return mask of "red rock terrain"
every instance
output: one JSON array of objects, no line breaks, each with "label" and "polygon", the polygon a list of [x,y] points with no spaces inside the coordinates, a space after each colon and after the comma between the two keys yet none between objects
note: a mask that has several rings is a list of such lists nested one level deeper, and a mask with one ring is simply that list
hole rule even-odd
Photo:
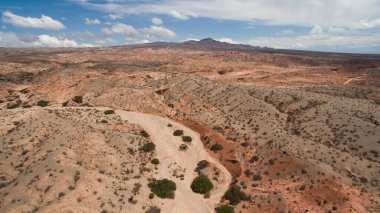
[{"label": "red rock terrain", "polygon": [[[380,212],[380,56],[343,54],[268,49],[222,43],[208,39],[198,42],[187,42],[180,44],[151,44],[119,47],[72,49],[0,49],[0,114],[5,116],[11,111],[20,108],[36,107],[37,101],[46,100],[49,106],[88,107],[103,107],[161,115],[180,122],[200,134],[203,144],[210,154],[228,169],[234,180],[232,184],[240,187],[248,197],[233,205],[236,212]],[[8,203],[4,189],[0,189],[0,204]],[[7,129],[3,127],[2,142],[9,140]],[[73,96],[83,96],[83,103],[73,102]],[[223,149],[214,151],[210,150],[213,144],[220,144]],[[225,198],[221,203],[230,203]]]}]

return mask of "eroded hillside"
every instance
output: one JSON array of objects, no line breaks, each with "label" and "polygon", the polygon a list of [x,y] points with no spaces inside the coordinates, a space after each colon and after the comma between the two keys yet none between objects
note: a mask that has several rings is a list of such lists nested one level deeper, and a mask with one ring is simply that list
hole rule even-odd
[{"label": "eroded hillside", "polygon": [[[17,188],[38,187],[40,199],[35,196],[29,199],[42,203],[52,202],[57,208],[77,202],[75,196],[68,197],[70,181],[78,170],[84,178],[100,169],[84,169],[85,160],[78,166],[79,158],[94,160],[85,138],[93,137],[103,142],[102,148],[114,151],[113,159],[99,158],[101,162],[88,162],[93,167],[116,161],[115,170],[109,172],[111,177],[100,182],[92,175],[93,184],[100,187],[90,199],[101,198],[98,202],[107,205],[108,193],[113,193],[112,186],[125,187],[124,198],[115,198],[110,210],[141,208],[150,204],[146,196],[133,196],[140,200],[137,206],[129,204],[127,195],[133,194],[134,180],[118,182],[122,172],[123,160],[129,149],[137,149],[136,144],[120,145],[132,138],[142,144],[145,139],[138,135],[138,127],[125,122],[115,115],[107,118],[108,124],[101,123],[104,113],[91,108],[102,107],[155,114],[175,120],[199,133],[204,146],[214,158],[224,165],[233,177],[232,188],[238,187],[248,196],[234,203],[227,196],[220,202],[233,204],[236,212],[329,212],[380,212],[380,125],[380,61],[378,56],[350,55],[298,52],[271,52],[246,49],[200,48],[189,48],[187,43],[182,45],[99,48],[89,49],[1,49],[0,114],[3,120],[1,137],[3,150],[0,156],[13,164],[2,164],[6,173],[2,181],[6,186],[1,189],[1,201],[8,210],[20,208],[20,202],[8,190],[13,189],[16,194]],[[56,183],[45,181],[39,185],[32,170],[37,164],[40,170],[49,170],[57,181],[66,180],[67,184],[55,189]],[[73,154],[75,159],[62,165],[56,162],[63,152]],[[47,107],[60,107],[52,111],[36,106],[41,100],[48,101]],[[54,156],[54,160],[38,163],[30,159],[41,159],[37,156]],[[150,156],[140,153],[133,157],[149,162]],[[86,192],[84,185],[82,195],[94,193],[94,189]],[[48,185],[53,185],[46,195],[43,191]],[[65,196],[48,196],[49,192],[58,195],[62,192]],[[124,204],[115,204],[118,199],[126,200]],[[89,107],[87,110],[73,110],[78,107]],[[150,191],[142,182],[141,190]],[[75,101],[75,96],[81,97],[81,101]],[[24,175],[13,178],[17,172]],[[136,163],[135,173],[140,168]],[[28,146],[30,151],[23,155]]]}]

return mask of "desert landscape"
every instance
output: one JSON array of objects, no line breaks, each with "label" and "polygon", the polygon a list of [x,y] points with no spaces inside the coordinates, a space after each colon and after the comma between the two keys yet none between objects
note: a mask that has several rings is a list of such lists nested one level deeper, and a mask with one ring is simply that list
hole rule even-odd
[{"label": "desert landscape", "polygon": [[380,55],[345,54],[275,49],[225,43],[208,38],[203,40],[174,43],[161,42],[123,46],[80,48],[0,48],[0,212],[179,212],[215,212],[219,213],[284,212],[380,212]]}]

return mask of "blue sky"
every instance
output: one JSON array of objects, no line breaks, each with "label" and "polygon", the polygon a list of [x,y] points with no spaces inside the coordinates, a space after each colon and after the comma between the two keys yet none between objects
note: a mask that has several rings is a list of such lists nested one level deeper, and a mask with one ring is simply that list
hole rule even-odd
[{"label": "blue sky", "polygon": [[0,7],[1,16],[0,23],[0,46],[7,47],[66,47],[105,46],[131,44],[159,41],[170,41],[179,42],[191,39],[199,39],[210,37],[220,41],[278,48],[361,53],[380,53],[380,0],[302,0],[201,0],[73,0],[0,0]]}]

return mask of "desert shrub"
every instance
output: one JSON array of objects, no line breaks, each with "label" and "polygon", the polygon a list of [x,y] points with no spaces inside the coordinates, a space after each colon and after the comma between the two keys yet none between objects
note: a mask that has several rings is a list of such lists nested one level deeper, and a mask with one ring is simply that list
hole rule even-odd
[{"label": "desert shrub", "polygon": [[75,96],[73,99],[74,102],[79,103],[83,103],[83,97],[81,96]]},{"label": "desert shrub", "polygon": [[148,134],[149,133],[144,130],[141,130],[140,133],[140,135],[146,138],[149,138],[151,136]]},{"label": "desert shrub", "polygon": [[192,142],[192,138],[189,136],[182,136],[182,141],[187,142]]},{"label": "desert shrub", "polygon": [[299,189],[301,191],[302,191],[306,189],[306,185],[302,185]]},{"label": "desert shrub", "polygon": [[159,160],[156,158],[154,159],[152,159],[151,162],[152,164],[157,165],[159,164]]},{"label": "desert shrub", "polygon": [[275,162],[275,160],[273,159],[269,159],[268,163],[271,165],[273,165]]},{"label": "desert shrub", "polygon": [[149,195],[149,199],[153,199],[155,195],[152,191]]},{"label": "desert shrub", "polygon": [[188,148],[189,147],[185,144],[181,144],[179,147],[179,151],[186,151]]},{"label": "desert shrub", "polygon": [[259,160],[258,156],[252,156],[250,160],[250,163],[253,163]]},{"label": "desert shrub", "polygon": [[184,134],[183,130],[175,130],[173,133],[174,136],[182,136]]},{"label": "desert shrub", "polygon": [[67,102],[62,103],[62,107],[67,107],[69,102],[70,101],[65,101]]},{"label": "desert shrub", "polygon": [[199,161],[195,170],[197,172],[199,172],[203,169],[208,167],[209,166],[209,162],[205,160],[201,160],[203,161]]},{"label": "desert shrub", "polygon": [[49,101],[48,103],[48,101],[41,100],[37,102],[37,106],[44,107],[48,106]]},{"label": "desert shrub", "polygon": [[175,195],[174,193],[176,189],[176,185],[175,182],[172,181],[167,179],[164,179],[160,180],[156,180],[152,182],[149,183],[148,186],[154,194],[161,198],[166,198],[173,199]]},{"label": "desert shrub", "polygon": [[32,106],[28,104],[24,105],[21,107],[26,108],[31,108]]},{"label": "desert shrub", "polygon": [[254,176],[252,177],[254,181],[258,181],[262,179],[262,177],[258,174],[254,174],[256,175],[252,175]]},{"label": "desert shrub", "polygon": [[234,208],[231,206],[227,205],[224,205],[220,206],[216,208],[215,207],[215,212],[218,213],[234,213]]},{"label": "desert shrub", "polygon": [[144,144],[142,148],[144,152],[150,152],[155,150],[155,144],[151,142]]},{"label": "desert shrub", "polygon": [[116,112],[113,110],[108,110],[104,111],[105,116],[106,115],[113,114]]},{"label": "desert shrub", "polygon": [[228,200],[231,205],[236,205],[242,201],[243,200],[247,200],[249,199],[247,195],[243,192],[242,192],[240,187],[236,185],[232,185],[229,189],[225,194],[225,199]]},{"label": "desert shrub", "polygon": [[167,126],[168,127],[172,127],[173,125],[169,123]]},{"label": "desert shrub", "polygon": [[219,144],[215,144],[211,146],[210,150],[215,151],[215,152],[223,149],[223,146]]},{"label": "desert shrub", "polygon": [[101,119],[101,123],[108,123],[108,121],[103,119],[102,121]]},{"label": "desert shrub", "polygon": [[17,108],[21,105],[21,101],[18,101],[14,103],[8,103],[7,105],[7,109],[13,109]]},{"label": "desert shrub", "polygon": [[191,188],[193,192],[201,194],[204,194],[208,192],[213,188],[213,184],[212,183],[208,177],[204,175],[202,175],[197,177],[192,181]]},{"label": "desert shrub", "polygon": [[160,213],[161,211],[161,209],[155,206],[153,206],[149,208],[146,212],[147,213]]}]

